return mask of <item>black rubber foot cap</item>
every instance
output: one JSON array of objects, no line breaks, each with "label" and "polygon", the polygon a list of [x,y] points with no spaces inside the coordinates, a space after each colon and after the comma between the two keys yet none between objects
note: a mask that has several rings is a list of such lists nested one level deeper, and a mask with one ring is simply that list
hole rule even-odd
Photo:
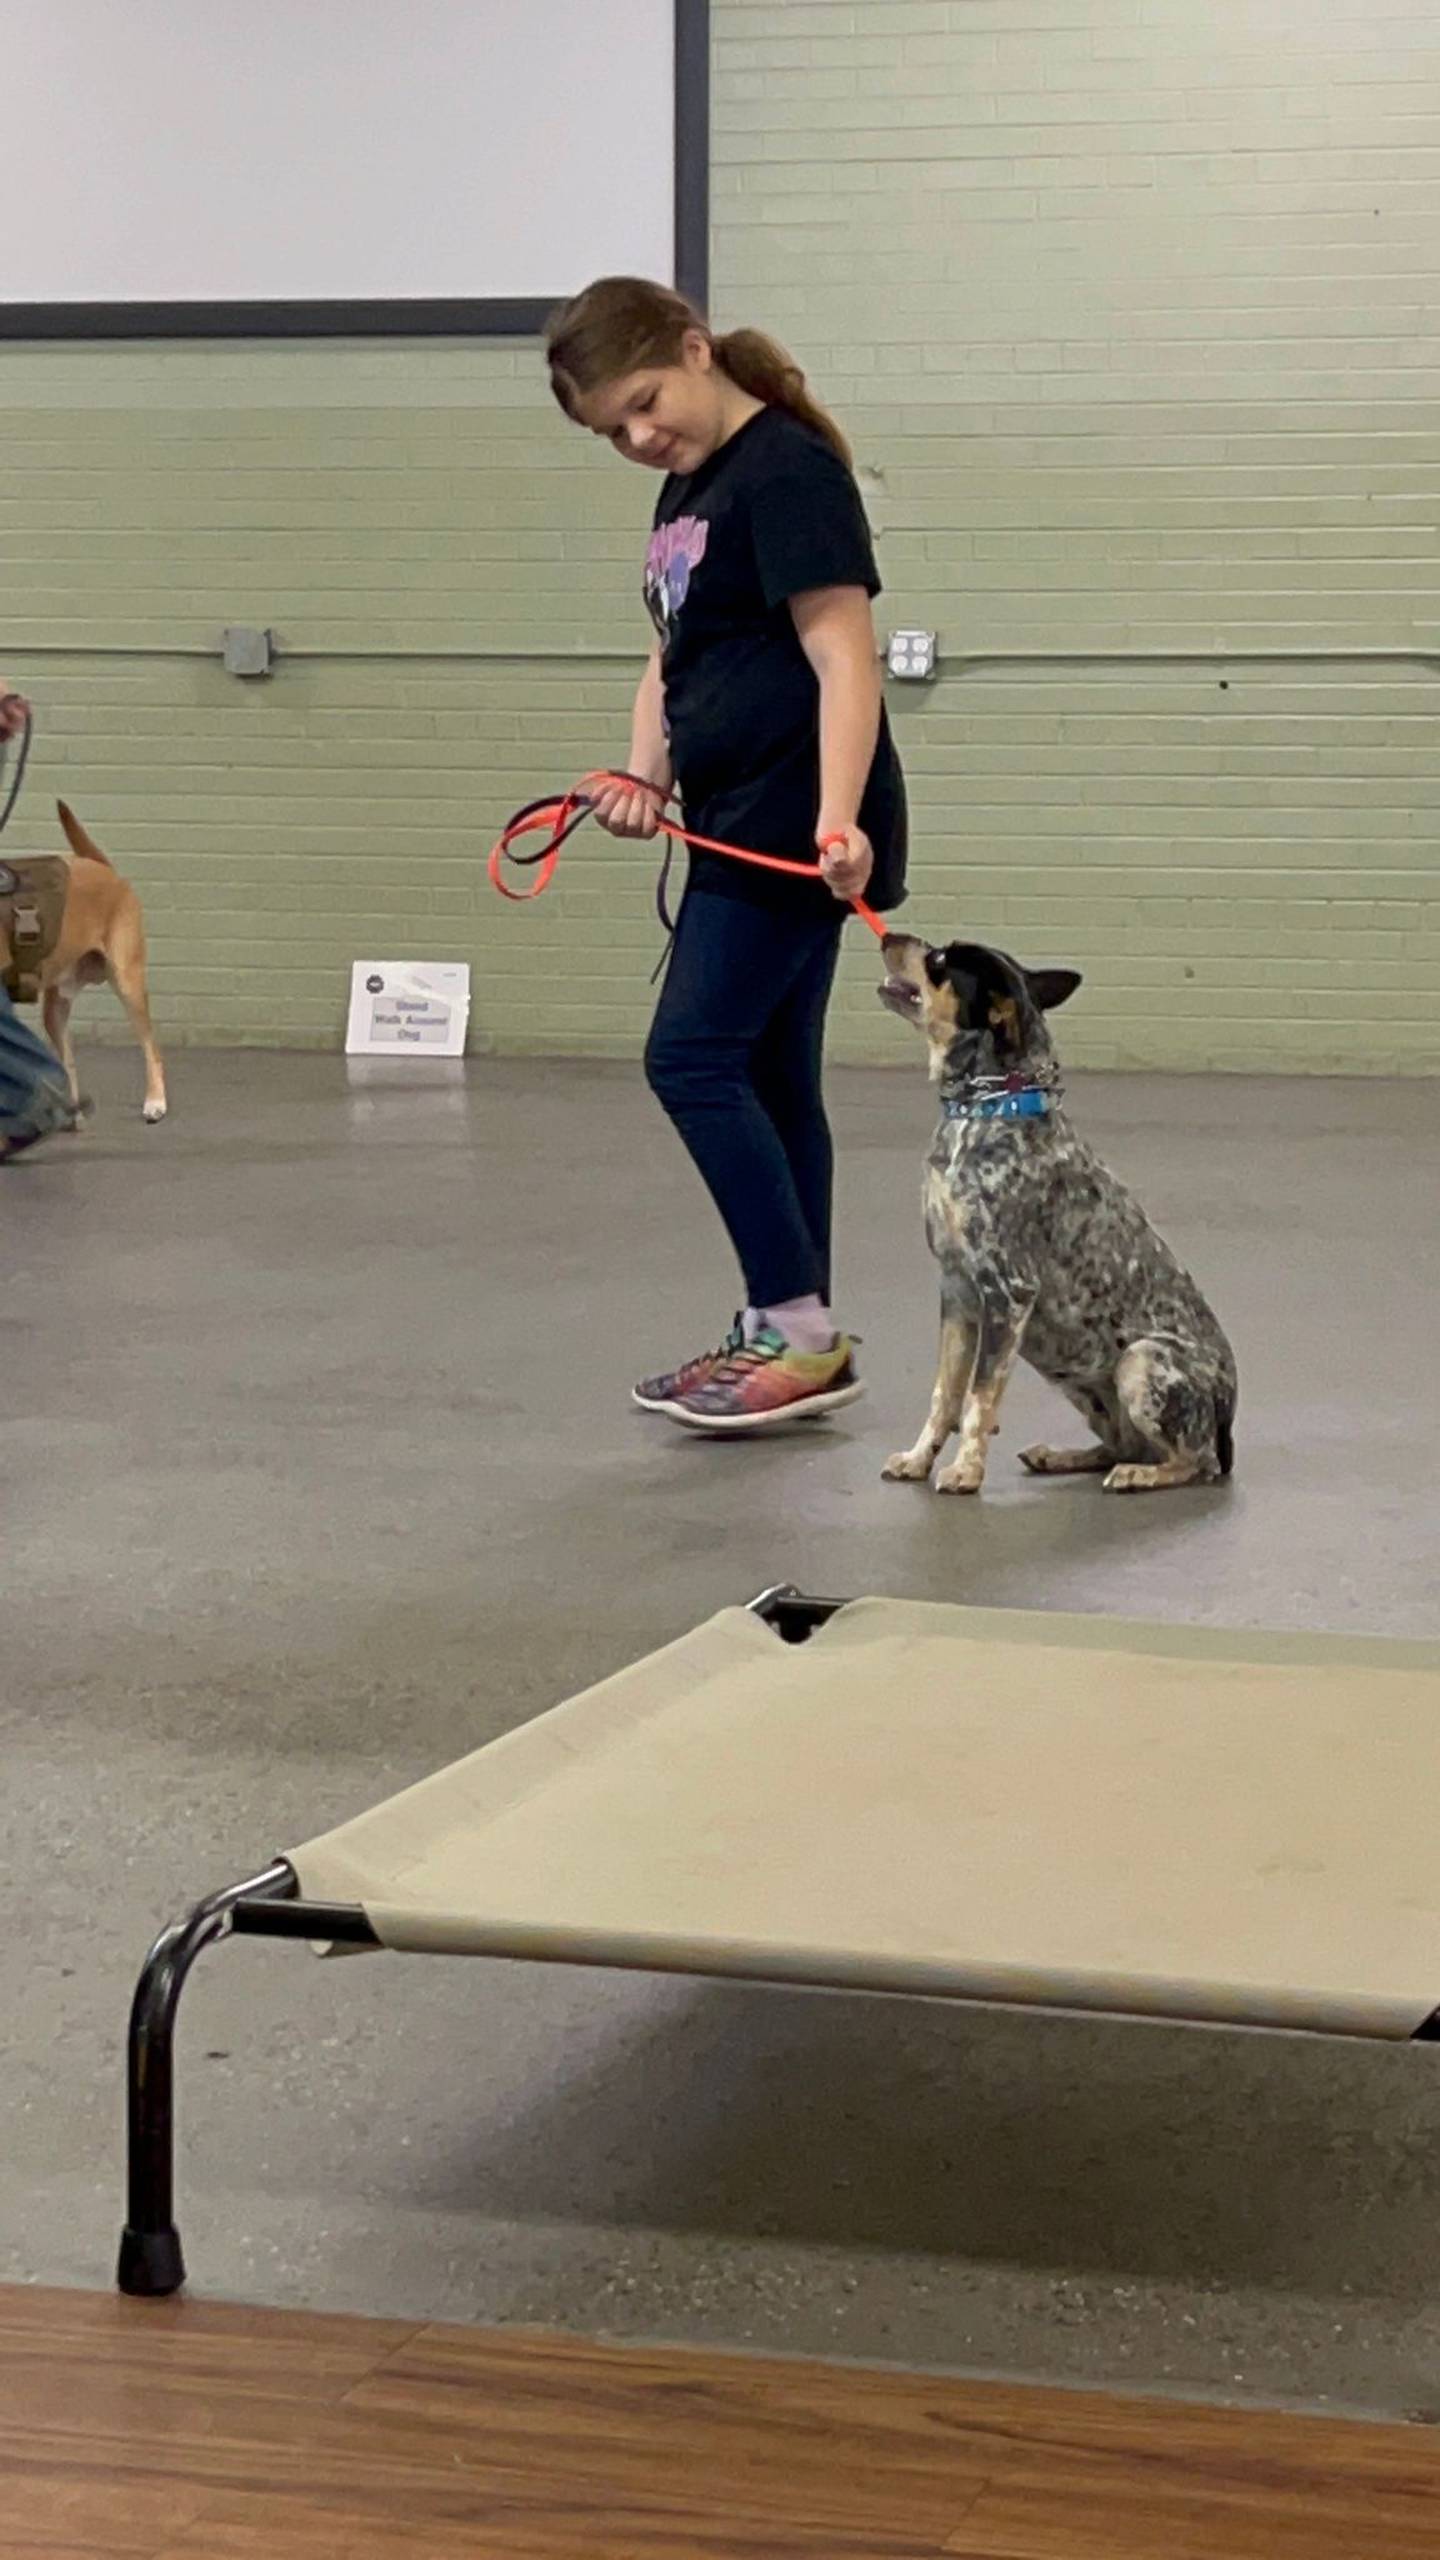
[{"label": "black rubber foot cap", "polygon": [[122,2233],[117,2272],[118,2287],[126,2296],[167,2296],[183,2288],[186,2270],[178,2231],[172,2226],[160,2231],[140,2232],[127,2225]]}]

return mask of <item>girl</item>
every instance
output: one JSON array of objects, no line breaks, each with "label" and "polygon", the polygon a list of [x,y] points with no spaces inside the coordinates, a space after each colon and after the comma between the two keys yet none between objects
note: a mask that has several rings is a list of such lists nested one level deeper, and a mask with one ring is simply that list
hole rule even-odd
[{"label": "girl", "polygon": [[645,1059],[648,1081],[692,1155],[739,1256],[749,1302],[721,1347],[638,1385],[634,1400],[694,1429],[730,1433],[848,1405],[861,1393],[851,1345],[830,1311],[832,1147],[820,1086],[825,1017],[849,897],[890,909],[903,898],[907,819],[902,778],[884,711],[870,603],[880,584],[845,441],[783,349],[753,329],[716,336],[681,295],[643,279],[605,278],[561,308],[546,334],[551,386],[563,410],[626,458],[663,473],[643,579],[656,640],[636,695],[627,767],[637,781],[602,793],[595,815],[617,837],[652,838],[671,785],[677,783],[688,828],[720,840],[814,865],[813,881],[695,852]]}]

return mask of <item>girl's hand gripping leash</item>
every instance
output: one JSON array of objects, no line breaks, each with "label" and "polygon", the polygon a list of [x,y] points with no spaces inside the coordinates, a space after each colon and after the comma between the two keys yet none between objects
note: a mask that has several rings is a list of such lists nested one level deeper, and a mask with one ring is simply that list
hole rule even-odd
[{"label": "girl's hand gripping leash", "polygon": [[[598,769],[587,774],[561,797],[547,797],[525,805],[510,818],[489,854],[488,873],[493,886],[506,898],[519,903],[540,896],[551,883],[563,846],[591,812],[593,786],[607,782],[652,791],[661,805],[673,795],[660,793],[659,787],[620,770]],[[671,842],[656,893],[660,917],[667,930],[673,930],[665,903],[665,888],[673,844],[682,843],[773,871],[812,880],[818,876],[814,865],[744,848],[699,835],[661,814],[658,828]],[[857,895],[848,901],[856,915],[881,940],[886,927],[864,899]],[[535,881],[523,888],[509,885],[503,873],[506,862],[536,869]],[[546,840],[539,848],[518,855],[511,849],[522,837],[545,830]],[[824,838],[821,851],[846,840],[841,833]]]}]

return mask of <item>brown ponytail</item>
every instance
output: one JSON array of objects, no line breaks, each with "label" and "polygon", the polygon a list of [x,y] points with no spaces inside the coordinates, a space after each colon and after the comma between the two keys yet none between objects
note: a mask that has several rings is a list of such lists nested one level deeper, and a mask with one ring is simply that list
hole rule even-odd
[{"label": "brown ponytail", "polygon": [[680,294],[643,278],[611,277],[598,280],[552,314],[544,340],[553,394],[568,417],[577,418],[577,401],[596,389],[644,367],[679,364],[687,331],[698,330],[709,338],[717,364],[739,388],[766,405],[782,408],[821,437],[848,467],[853,457],[836,420],[811,396],[803,372],[783,347],[763,332],[745,327],[715,336],[699,312]]},{"label": "brown ponytail", "polygon": [[754,328],[739,328],[712,339],[715,356],[727,375],[745,392],[771,406],[782,408],[821,437],[848,467],[853,463],[850,447],[837,422],[811,395],[802,369],[775,339]]}]

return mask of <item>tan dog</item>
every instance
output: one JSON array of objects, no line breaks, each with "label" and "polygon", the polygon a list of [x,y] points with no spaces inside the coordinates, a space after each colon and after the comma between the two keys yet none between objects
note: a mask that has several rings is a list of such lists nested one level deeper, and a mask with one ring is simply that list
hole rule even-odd
[{"label": "tan dog", "polygon": [[147,1124],[161,1121],[168,1111],[164,1071],[152,1028],[147,995],[145,938],[140,903],[135,889],[121,877],[66,804],[58,802],[58,814],[73,854],[59,938],[40,970],[44,1028],[67,1073],[72,1099],[79,1100],[70,1018],[74,998],[79,989],[108,981],[123,1003],[145,1056],[146,1077],[143,1116]]}]

